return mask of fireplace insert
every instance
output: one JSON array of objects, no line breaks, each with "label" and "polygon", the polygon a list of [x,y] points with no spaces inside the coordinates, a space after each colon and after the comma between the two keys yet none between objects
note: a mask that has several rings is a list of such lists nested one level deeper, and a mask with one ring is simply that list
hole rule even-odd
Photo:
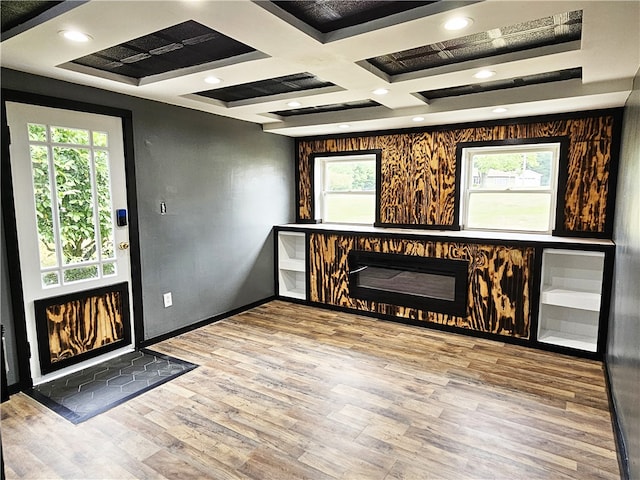
[{"label": "fireplace insert", "polygon": [[468,266],[468,261],[385,253],[353,250],[348,253],[349,275],[349,291],[351,297],[383,303],[460,316],[467,316]]}]

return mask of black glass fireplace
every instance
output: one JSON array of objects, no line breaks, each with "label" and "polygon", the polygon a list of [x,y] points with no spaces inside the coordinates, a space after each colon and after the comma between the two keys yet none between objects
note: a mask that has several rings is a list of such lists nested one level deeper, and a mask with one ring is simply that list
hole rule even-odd
[{"label": "black glass fireplace", "polygon": [[468,265],[468,261],[353,250],[348,254],[349,272],[349,291],[352,298],[370,300],[378,302],[459,316],[467,316]]}]

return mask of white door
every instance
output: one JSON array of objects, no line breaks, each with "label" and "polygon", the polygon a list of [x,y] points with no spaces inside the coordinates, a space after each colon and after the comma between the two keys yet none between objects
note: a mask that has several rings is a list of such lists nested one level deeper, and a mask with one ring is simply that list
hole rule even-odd
[{"label": "white door", "polygon": [[[7,116],[11,139],[10,151],[18,241],[28,339],[31,351],[30,367],[34,385],[134,349],[135,341],[114,351],[46,375],[41,372],[35,321],[34,301],[127,282],[130,299],[131,291],[128,226],[118,226],[116,210],[127,208],[123,137],[121,118],[17,103],[7,102]],[[130,304],[124,306],[133,320]],[[135,339],[131,320],[131,339]]]}]

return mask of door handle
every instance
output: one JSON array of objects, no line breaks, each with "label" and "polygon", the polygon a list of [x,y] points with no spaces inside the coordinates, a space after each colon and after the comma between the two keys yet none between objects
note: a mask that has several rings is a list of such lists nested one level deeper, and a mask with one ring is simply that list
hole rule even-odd
[{"label": "door handle", "polygon": [[120,250],[127,250],[129,247],[129,242],[120,242],[118,246]]}]

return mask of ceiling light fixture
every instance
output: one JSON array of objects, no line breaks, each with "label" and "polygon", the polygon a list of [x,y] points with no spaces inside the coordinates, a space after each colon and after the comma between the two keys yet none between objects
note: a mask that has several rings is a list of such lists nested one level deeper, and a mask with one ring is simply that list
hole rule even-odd
[{"label": "ceiling light fixture", "polygon": [[206,83],[211,84],[217,84],[221,83],[222,80],[217,77],[213,76],[209,76],[204,79],[205,84]]},{"label": "ceiling light fixture", "polygon": [[287,106],[294,108],[299,107],[302,105],[300,102],[296,101],[292,101],[287,103]]},{"label": "ceiling light fixture", "polygon": [[450,19],[444,23],[444,29],[454,31],[463,29],[467,27],[473,23],[473,19],[466,17],[456,17]]},{"label": "ceiling light fixture", "polygon": [[497,73],[494,71],[484,69],[486,70],[481,70],[474,74],[473,77],[477,79],[486,79],[494,76]]},{"label": "ceiling light fixture", "polygon": [[74,30],[63,30],[58,33],[66,39],[75,42],[82,43],[90,41],[92,38],[91,36],[82,32]]},{"label": "ceiling light fixture", "polygon": [[389,93],[389,90],[385,88],[378,88],[374,90],[373,91],[372,93],[376,95],[384,95]]},{"label": "ceiling light fixture", "polygon": [[417,116],[412,118],[412,121],[416,122],[420,122],[424,121],[424,117],[420,116]]},{"label": "ceiling light fixture", "polygon": [[503,113],[508,111],[508,109],[503,107],[497,107],[492,110],[493,113]]}]

